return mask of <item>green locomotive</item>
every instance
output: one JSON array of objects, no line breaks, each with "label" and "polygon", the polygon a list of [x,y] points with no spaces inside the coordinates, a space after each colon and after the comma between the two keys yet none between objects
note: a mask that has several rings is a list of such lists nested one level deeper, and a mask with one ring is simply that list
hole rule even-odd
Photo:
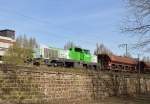
[{"label": "green locomotive", "polygon": [[91,67],[96,68],[97,60],[97,56],[91,54],[89,50],[80,48],[79,47],[75,47],[71,48],[68,50],[61,49],[57,48],[42,46],[39,48],[35,49],[34,54],[34,58],[36,61],[37,64],[37,59],[40,60],[38,59],[42,59],[44,60],[44,64],[48,65],[49,66],[63,66],[80,67]]}]

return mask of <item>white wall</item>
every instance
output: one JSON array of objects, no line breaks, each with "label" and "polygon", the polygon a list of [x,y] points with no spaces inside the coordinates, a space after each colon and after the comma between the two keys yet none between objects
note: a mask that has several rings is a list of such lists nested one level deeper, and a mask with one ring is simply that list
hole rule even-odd
[{"label": "white wall", "polygon": [[14,44],[12,43],[16,41],[10,38],[6,37],[4,37],[0,36],[0,39],[7,40],[9,42],[4,42],[0,41],[0,56],[3,56],[6,50],[12,45]]}]

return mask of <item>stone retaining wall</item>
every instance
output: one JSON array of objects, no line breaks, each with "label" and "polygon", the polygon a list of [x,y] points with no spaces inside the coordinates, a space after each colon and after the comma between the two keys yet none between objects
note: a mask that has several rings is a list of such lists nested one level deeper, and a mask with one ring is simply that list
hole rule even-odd
[{"label": "stone retaining wall", "polygon": [[[150,91],[150,77],[147,75],[141,75],[139,76],[135,74],[131,74],[127,75],[120,73],[112,74],[114,73],[94,72],[86,72],[86,71],[81,73],[57,71],[49,69],[43,68],[20,67],[1,67],[0,72],[0,97],[1,101],[7,101],[7,103],[30,104],[30,103],[35,104],[73,104],[71,103],[77,104],[81,104],[78,102],[86,102],[85,104],[88,102],[94,102],[92,101],[103,99],[110,96],[122,95],[129,96],[136,96],[137,94],[144,93],[149,93]],[[65,69],[68,70],[70,69]]]}]

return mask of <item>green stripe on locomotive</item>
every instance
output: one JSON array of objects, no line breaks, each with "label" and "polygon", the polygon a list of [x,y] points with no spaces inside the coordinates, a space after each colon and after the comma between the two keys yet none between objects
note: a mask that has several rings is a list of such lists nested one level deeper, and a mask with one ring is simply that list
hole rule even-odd
[{"label": "green stripe on locomotive", "polygon": [[87,50],[75,47],[76,48],[70,48],[69,51],[69,58],[73,60],[85,62],[91,62],[91,57],[92,57],[89,51],[90,50]]}]

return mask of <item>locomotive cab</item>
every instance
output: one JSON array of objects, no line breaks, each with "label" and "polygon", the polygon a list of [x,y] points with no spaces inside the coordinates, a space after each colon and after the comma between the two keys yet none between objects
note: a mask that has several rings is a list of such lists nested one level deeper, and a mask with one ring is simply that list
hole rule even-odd
[{"label": "locomotive cab", "polygon": [[78,61],[83,60],[83,59],[82,55],[83,57],[82,53],[82,49],[80,48],[74,47],[76,48],[70,48],[69,51],[69,55],[70,59]]},{"label": "locomotive cab", "polygon": [[69,51],[69,55],[70,59],[78,61],[87,62],[91,62],[91,57],[90,50],[80,48],[76,47],[72,48],[70,48]]}]

